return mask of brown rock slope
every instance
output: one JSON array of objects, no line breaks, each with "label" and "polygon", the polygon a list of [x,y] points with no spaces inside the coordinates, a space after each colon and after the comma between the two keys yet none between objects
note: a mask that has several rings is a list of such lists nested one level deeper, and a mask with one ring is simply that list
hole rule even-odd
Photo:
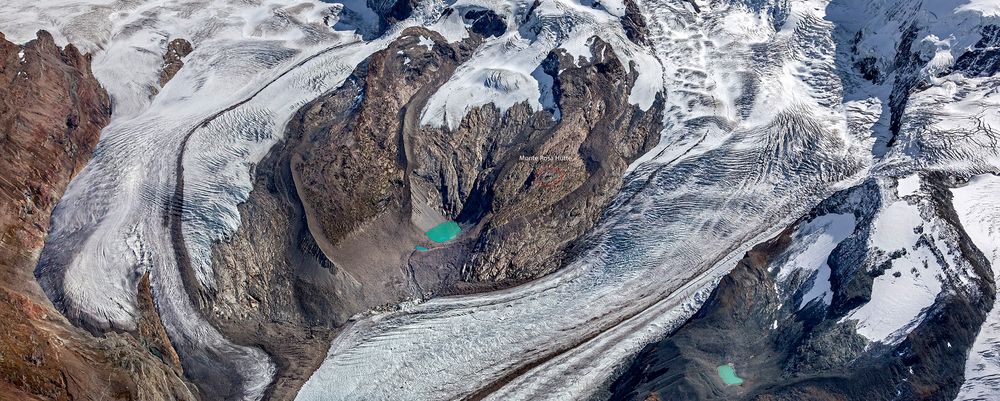
[{"label": "brown rock slope", "polygon": [[[473,31],[467,40],[449,45],[439,34],[420,28],[409,28],[384,50],[371,55],[341,87],[305,106],[288,127],[287,140],[275,147],[257,167],[255,190],[241,207],[242,223],[239,233],[215,247],[213,259],[218,285],[201,306],[217,327],[236,342],[263,347],[278,363],[278,375],[269,392],[270,399],[290,399],[322,360],[335,330],[357,312],[388,307],[406,299],[498,288],[543,275],[558,268],[575,240],[593,225],[622,182],[622,175],[629,162],[656,144],[661,102],[645,113],[627,102],[634,79],[606,44],[595,39],[592,60],[574,62],[563,53],[552,53],[545,62],[545,71],[554,77],[561,119],[553,119],[553,110],[533,111],[522,103],[502,112],[491,105],[472,110],[454,130],[419,126],[419,117],[429,97],[468,59],[483,37]],[[443,221],[458,221],[463,233],[448,244],[433,244],[423,232]],[[433,46],[420,45],[420,37],[432,39]],[[433,249],[416,252],[416,245]]]},{"label": "brown rock slope", "polygon": [[[83,55],[71,44],[60,50],[48,33],[38,32],[38,38],[22,46],[8,42],[0,33],[0,199],[0,314],[0,400],[186,400],[195,398],[184,381],[175,355],[161,328],[152,303],[146,302],[140,327],[137,333],[112,333],[103,338],[96,338],[70,325],[53,307],[36,282],[32,272],[48,228],[50,213],[73,175],[87,162],[101,130],[110,120],[111,107],[108,96],[90,72],[90,55]],[[137,291],[148,298],[148,288],[139,287]]]},{"label": "brown rock slope", "polygon": [[[373,272],[361,282],[343,265],[331,261],[312,235],[296,184],[298,177],[290,166],[304,163],[302,154],[329,141],[324,136],[310,134],[303,125],[324,116],[328,129],[350,124],[373,126],[399,121],[396,113],[378,113],[380,102],[399,109],[411,94],[453,69],[462,52],[446,46],[437,48],[437,52],[420,55],[425,47],[418,45],[418,37],[405,35],[361,65],[342,87],[303,109],[289,127],[287,140],[277,146],[257,167],[255,190],[241,207],[242,223],[240,231],[230,240],[216,247],[213,258],[219,291],[205,297],[207,314],[228,337],[239,343],[258,346],[271,354],[278,366],[278,374],[269,391],[268,399],[292,399],[301,385],[321,363],[335,330],[357,312],[397,302],[411,295],[402,267],[409,252],[384,253],[374,252]],[[343,174],[354,174],[350,190],[362,193],[376,201],[338,204],[338,210],[373,216],[380,202],[386,202],[403,182],[394,158],[386,159],[376,154],[381,146],[397,146],[394,132],[371,129],[345,133],[358,155],[347,154],[357,166]],[[382,86],[378,93],[391,94],[385,99],[370,98],[367,112],[360,114],[358,99],[363,90]],[[373,72],[401,66],[406,54],[423,68],[392,76]],[[421,234],[396,224],[395,229],[413,238]],[[397,209],[403,204],[399,198],[393,203]],[[345,226],[342,232],[349,232],[354,226]]]}]

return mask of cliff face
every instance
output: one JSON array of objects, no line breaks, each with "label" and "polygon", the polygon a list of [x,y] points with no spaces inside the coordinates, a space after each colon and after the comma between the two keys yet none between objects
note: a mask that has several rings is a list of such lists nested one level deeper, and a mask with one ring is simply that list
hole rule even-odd
[{"label": "cliff face", "polygon": [[81,55],[72,44],[60,50],[46,32],[40,32],[37,40],[31,41],[22,48],[4,40],[0,46],[3,85],[0,89],[4,100],[0,107],[0,123],[3,127],[3,158],[0,162],[5,178],[0,184],[0,190],[11,197],[3,204],[4,210],[0,223],[9,228],[5,232],[4,245],[16,249],[36,249],[40,247],[48,226],[48,214],[72,175],[85,164],[98,138],[100,130],[110,119],[110,102],[108,96],[90,74],[88,56]]},{"label": "cliff face", "polygon": [[32,272],[48,229],[50,212],[70,180],[88,161],[102,129],[110,120],[110,99],[90,72],[90,56],[81,54],[72,44],[60,49],[47,32],[39,32],[36,39],[21,46],[8,42],[0,32],[0,176],[0,193],[5,200],[0,207],[0,322],[0,398],[24,400],[117,399],[167,400],[196,398],[185,383],[169,342],[162,333],[155,310],[150,303],[143,308],[144,322],[136,333],[112,333],[103,338],[96,338],[70,325],[53,307],[36,282]]}]

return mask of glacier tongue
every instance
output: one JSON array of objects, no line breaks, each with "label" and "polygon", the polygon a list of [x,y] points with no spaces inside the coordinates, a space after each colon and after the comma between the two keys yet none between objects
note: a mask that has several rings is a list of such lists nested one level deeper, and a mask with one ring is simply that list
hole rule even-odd
[{"label": "glacier tongue", "polygon": [[[53,231],[38,268],[42,283],[51,294],[65,293],[65,309],[85,324],[103,329],[134,327],[135,282],[145,270],[150,272],[153,291],[165,327],[191,373],[217,384],[227,380],[214,375],[239,375],[233,389],[248,399],[259,399],[274,372],[274,366],[260,349],[233,345],[203,319],[187,294],[172,242],[174,234],[166,222],[173,213],[181,213],[181,228],[197,283],[210,289],[214,279],[207,257],[211,243],[239,225],[237,204],[245,199],[251,187],[249,166],[259,160],[283,132],[283,125],[300,105],[343,81],[365,56],[379,47],[379,43],[344,46],[325,52],[288,57],[273,67],[291,72],[257,84],[263,89],[228,110],[224,105],[204,104],[200,111],[183,114],[165,98],[159,99],[141,116],[108,126],[93,160],[73,182],[53,216]],[[184,164],[183,207],[172,209],[178,160]],[[194,68],[173,77],[181,85],[186,80],[204,81],[207,77]],[[247,52],[249,43],[242,43],[240,53],[246,56],[277,55],[270,43],[258,48],[259,53]],[[248,64],[254,60],[229,54],[232,60]],[[49,279],[60,276],[59,271],[65,274],[60,284]],[[213,99],[217,96],[195,93],[200,98]],[[134,256],[120,259],[121,254]]]},{"label": "glacier tongue", "polygon": [[[1000,277],[1000,205],[997,201],[997,196],[1000,192],[1000,177],[993,175],[982,175],[972,178],[966,186],[952,190],[954,207],[966,232],[992,266],[994,277]],[[996,300],[975,341],[966,364],[965,380],[956,400],[988,400],[1000,393],[1000,300]]]}]

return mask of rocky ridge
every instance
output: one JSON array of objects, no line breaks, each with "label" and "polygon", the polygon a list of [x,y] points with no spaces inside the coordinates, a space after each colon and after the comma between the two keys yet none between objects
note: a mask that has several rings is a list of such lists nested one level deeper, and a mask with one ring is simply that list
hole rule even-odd
[{"label": "rocky ridge", "polygon": [[[491,105],[472,110],[455,130],[418,125],[422,104],[478,46],[483,36],[475,32],[463,41],[451,43],[433,31],[410,27],[386,48],[362,63],[343,86],[303,108],[289,126],[287,138],[256,169],[256,184],[249,201],[241,206],[242,228],[236,236],[216,246],[213,258],[219,285],[202,306],[223,331],[242,344],[261,346],[279,362],[279,373],[270,393],[274,399],[289,399],[320,361],[337,327],[364,310],[390,308],[403,300],[497,288],[542,275],[556,269],[576,238],[591,227],[621,182],[621,176],[630,161],[654,145],[658,136],[656,108],[643,112],[626,101],[633,79],[605,42],[593,41],[593,59],[583,62],[556,51],[544,62],[558,89],[559,119],[549,110],[534,112],[524,104],[502,111]],[[463,233],[453,242],[434,246],[424,236],[430,222],[454,220],[463,226]],[[538,251],[563,257],[533,258]],[[414,250],[419,245],[432,246],[428,252]]]}]

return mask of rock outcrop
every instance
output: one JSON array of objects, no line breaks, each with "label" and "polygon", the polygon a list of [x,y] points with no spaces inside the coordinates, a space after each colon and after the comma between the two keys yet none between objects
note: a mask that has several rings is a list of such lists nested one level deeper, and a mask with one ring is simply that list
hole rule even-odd
[{"label": "rock outcrop", "polygon": [[641,11],[635,1],[631,0],[625,0],[625,14],[621,19],[623,27],[629,39],[638,44],[643,45],[649,45],[649,30],[642,15]]},{"label": "rock outcrop", "polygon": [[172,40],[168,43],[166,52],[163,56],[163,66],[160,74],[159,83],[161,87],[167,84],[177,73],[184,66],[183,58],[192,52],[193,48],[190,42],[182,38],[177,38]]},{"label": "rock outcrop", "polygon": [[[436,32],[416,27],[403,31],[396,40],[361,64],[343,86],[305,106],[289,125],[286,137],[256,169],[256,187],[241,209],[241,231],[216,247],[213,258],[218,286],[202,306],[218,328],[240,344],[259,346],[273,356],[280,369],[268,395],[273,399],[290,399],[322,361],[336,329],[358,312],[391,308],[404,300],[500,288],[547,274],[559,267],[575,240],[593,225],[622,182],[627,164],[657,143],[661,101],[645,113],[627,102],[635,78],[604,41],[594,39],[591,60],[576,60],[561,51],[551,53],[543,66],[553,79],[558,110],[533,110],[524,102],[503,111],[491,105],[473,109],[455,129],[420,125],[420,114],[428,100],[472,54],[490,30],[472,31],[466,40],[451,44]],[[458,222],[463,232],[454,240],[436,245],[424,235],[434,224],[446,221]]]},{"label": "rock outcrop", "polygon": [[47,32],[39,32],[36,39],[21,46],[9,42],[0,34],[0,186],[3,201],[0,206],[0,322],[0,399],[36,400],[107,399],[159,400],[189,400],[197,398],[186,382],[151,304],[145,304],[143,324],[136,333],[110,333],[102,338],[96,338],[70,325],[53,307],[31,274],[48,229],[50,213],[70,180],[88,161],[102,129],[110,120],[111,104],[107,94],[91,74],[89,55],[81,54],[72,44],[60,49]]},{"label": "rock outcrop", "polygon": [[[397,111],[429,82],[447,79],[447,74],[471,48],[459,44],[455,50],[438,35],[416,27],[364,62],[342,87],[303,108],[289,126],[287,140],[276,146],[257,168],[255,188],[247,202],[241,206],[242,226],[235,237],[217,246],[213,256],[219,291],[208,295],[207,314],[220,329],[237,342],[259,346],[273,356],[280,370],[269,391],[269,399],[290,399],[322,361],[335,330],[356,313],[393,304],[412,296],[403,267],[412,247],[377,253],[369,252],[373,245],[391,249],[390,240],[359,239],[352,254],[349,247],[334,248],[327,237],[339,238],[357,229],[356,223],[376,218],[387,204],[398,211],[403,203],[402,174],[394,154],[401,122]],[[326,177],[340,186],[331,189],[301,173],[302,166],[318,161],[348,165]],[[434,53],[419,44],[420,34],[437,40]],[[402,228],[397,235],[419,236],[419,232]],[[320,220],[339,215],[344,220]],[[397,212],[392,219],[403,220]],[[336,133],[334,141],[327,136]],[[412,63],[401,62],[408,57]]]},{"label": "rock outcrop", "polygon": [[[411,45],[406,52],[382,52],[368,63],[364,91],[356,110],[344,113],[319,104],[309,112],[304,127],[308,143],[314,143],[293,160],[293,168],[312,231],[330,259],[345,266],[361,266],[371,262],[344,256],[365,254],[374,244],[393,257],[371,264],[391,267],[392,272],[376,273],[376,277],[357,279],[362,283],[399,275],[399,261],[404,261],[402,281],[412,281],[422,296],[504,286],[545,275],[558,267],[575,239],[594,224],[598,215],[622,183],[621,177],[629,162],[655,144],[659,133],[656,107],[644,113],[626,102],[633,79],[605,42],[593,40],[591,60],[580,62],[561,52],[551,53],[543,68],[553,78],[559,117],[551,110],[533,111],[521,103],[503,111],[489,105],[471,110],[455,129],[421,126],[418,119],[428,96],[449,77],[450,71],[466,49],[454,49],[435,34],[428,31],[420,34],[435,39],[431,50]],[[434,246],[420,234],[445,221],[458,221],[465,233],[452,243]],[[355,275],[371,274],[372,268],[345,268]],[[412,253],[415,246],[432,247],[428,252]],[[417,30],[407,39],[416,43]],[[330,100],[347,105],[346,99]],[[395,58],[390,65],[382,57]]]}]

